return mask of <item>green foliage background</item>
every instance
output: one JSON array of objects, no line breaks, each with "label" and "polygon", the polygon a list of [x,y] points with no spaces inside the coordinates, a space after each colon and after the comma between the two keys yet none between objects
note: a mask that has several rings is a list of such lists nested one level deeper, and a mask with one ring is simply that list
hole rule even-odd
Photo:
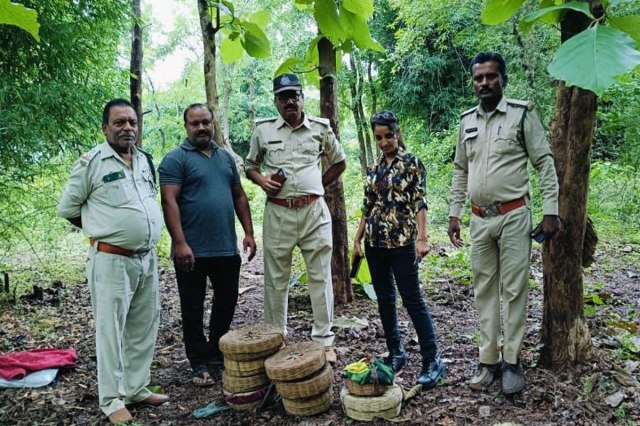
[{"label": "green foliage background", "polygon": [[[103,103],[116,96],[128,97],[128,63],[131,25],[130,2],[123,0],[91,0],[79,1],[43,0],[18,2],[38,11],[41,43],[17,27],[0,25],[0,248],[0,271],[9,271],[17,282],[26,284],[45,283],[62,278],[70,282],[82,281],[83,238],[55,215],[55,205],[74,159],[101,140],[100,122]],[[410,150],[419,156],[427,168],[430,231],[438,243],[445,244],[448,196],[459,114],[477,103],[471,92],[468,63],[479,50],[500,51],[507,60],[510,79],[506,95],[515,98],[533,100],[548,128],[554,107],[555,83],[545,70],[559,44],[558,30],[540,26],[529,32],[522,31],[515,20],[533,9],[529,5],[514,19],[490,28],[481,23],[482,0],[375,0],[375,10],[369,26],[372,35],[387,52],[355,51],[365,65],[371,64],[372,79],[364,84],[365,115],[372,115],[374,94],[378,109],[392,109],[399,115],[404,136]],[[625,75],[599,98],[588,211],[602,237],[640,243],[640,119],[640,73],[638,69]],[[246,55],[234,64],[218,63],[218,77],[221,107],[225,92],[229,97],[227,111],[229,142],[240,155],[245,156],[252,127],[251,110],[256,118],[276,115],[270,86],[274,71],[289,57],[304,58],[317,29],[310,15],[294,7],[293,1],[251,0],[236,4],[236,13],[244,18],[261,9],[269,11],[271,19],[266,28],[273,56],[260,61]],[[191,7],[190,13],[178,16],[172,29],[164,28],[151,17],[152,3],[144,3],[146,71],[179,49],[187,50],[179,80],[159,86],[148,73],[144,75],[144,147],[153,153],[157,162],[184,138],[182,112],[189,103],[205,101],[202,68],[202,49],[195,1],[178,0],[179,5]],[[344,177],[351,242],[358,219],[362,193],[362,176],[358,161],[359,151],[347,80],[351,75],[348,66],[342,66],[338,74],[341,139],[350,160]],[[308,76],[305,89],[305,110],[317,115],[319,94],[304,63],[292,70]],[[264,195],[253,184],[245,182],[256,226],[260,230]],[[640,6],[628,3],[619,5],[628,14],[640,14]],[[456,265],[466,262],[464,257],[449,260]],[[165,237],[161,249],[166,254],[169,240]],[[534,206],[540,202],[534,189]],[[73,267],[60,267],[74,261]]]}]

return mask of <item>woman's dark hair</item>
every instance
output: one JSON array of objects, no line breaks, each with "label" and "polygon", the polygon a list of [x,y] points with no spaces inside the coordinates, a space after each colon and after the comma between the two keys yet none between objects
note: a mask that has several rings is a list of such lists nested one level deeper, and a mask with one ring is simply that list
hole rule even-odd
[{"label": "woman's dark hair", "polygon": [[383,110],[375,114],[373,114],[370,121],[371,129],[374,130],[376,125],[389,127],[389,129],[397,134],[398,144],[402,149],[406,149],[403,140],[397,116],[391,111],[387,110]]}]

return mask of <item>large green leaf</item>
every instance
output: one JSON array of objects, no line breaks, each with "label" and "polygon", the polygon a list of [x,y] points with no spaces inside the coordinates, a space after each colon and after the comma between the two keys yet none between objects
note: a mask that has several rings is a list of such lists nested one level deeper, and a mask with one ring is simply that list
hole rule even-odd
[{"label": "large green leaf", "polygon": [[209,4],[211,8],[214,8],[220,10],[220,12],[231,16],[234,16],[233,7],[233,5],[228,2],[224,1],[226,2],[221,2],[219,3],[215,2]]},{"label": "large green leaf", "polygon": [[326,36],[335,44],[339,44],[345,40],[345,32],[340,23],[339,18],[334,0],[316,0],[314,4],[314,16],[318,25],[320,32]]},{"label": "large green leaf", "polygon": [[481,18],[484,24],[493,25],[502,23],[512,17],[523,4],[525,0],[488,0],[481,14]]},{"label": "large green leaf", "polygon": [[274,74],[274,78],[281,74],[290,73],[295,73],[303,62],[302,60],[297,58],[292,57],[285,60],[277,69]]},{"label": "large green leaf", "polygon": [[266,35],[259,26],[251,22],[244,21],[240,24],[245,28],[244,37],[242,41],[242,45],[250,56],[261,59],[269,57],[271,53],[270,48],[270,43]]},{"label": "large green leaf", "polygon": [[548,67],[548,72],[557,79],[564,80],[567,84],[590,90],[599,95],[614,83],[616,77],[632,69],[640,63],[640,52],[636,49],[634,40],[623,32],[616,29],[595,25],[571,38],[561,45]]},{"label": "large green leaf", "polygon": [[269,22],[271,16],[269,11],[265,10],[259,10],[251,15],[249,19],[249,21],[254,23],[258,25],[260,28],[265,29]]},{"label": "large green leaf", "polygon": [[549,7],[541,8],[525,15],[521,20],[524,25],[531,25],[539,21],[554,25],[560,22],[567,11],[571,10],[578,11],[583,13],[592,19],[595,19],[591,13],[589,8],[589,4],[584,2],[571,2],[563,4]]},{"label": "large green leaf", "polygon": [[242,57],[244,51],[240,39],[238,38],[233,39],[228,37],[225,37],[220,46],[220,51],[221,57],[224,63],[231,63],[239,61]]},{"label": "large green leaf", "polygon": [[640,45],[640,15],[634,15],[630,16],[614,17],[609,16],[608,21],[612,27],[616,28],[626,33],[632,37],[636,42],[639,47]]},{"label": "large green leaf", "polygon": [[35,10],[27,8],[23,5],[11,3],[10,0],[0,0],[0,24],[14,25],[26,31],[33,36],[36,41],[40,42],[39,31],[40,26],[37,20],[37,14]]},{"label": "large green leaf", "polygon": [[363,18],[365,21],[373,16],[374,9],[374,5],[372,0],[344,0],[340,2],[340,6],[349,11]]},{"label": "large green leaf", "polygon": [[364,49],[370,49],[381,52],[385,51],[383,47],[374,40],[371,37],[370,31],[365,21],[362,17],[344,9],[341,6],[340,15],[340,20],[343,27],[347,33],[347,38],[352,39],[359,48]]}]

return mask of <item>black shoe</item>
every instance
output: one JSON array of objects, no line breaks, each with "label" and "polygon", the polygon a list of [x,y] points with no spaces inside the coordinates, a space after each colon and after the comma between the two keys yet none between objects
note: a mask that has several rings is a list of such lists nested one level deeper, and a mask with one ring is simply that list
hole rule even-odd
[{"label": "black shoe", "polygon": [[399,345],[395,348],[390,350],[389,355],[384,362],[391,367],[395,373],[399,372],[405,365],[407,361],[407,357],[406,353],[401,345]]},{"label": "black shoe", "polygon": [[489,364],[479,363],[476,369],[476,371],[470,382],[470,388],[479,391],[484,390],[490,387],[496,377],[498,377],[500,373],[500,363],[494,364]]},{"label": "black shoe", "polygon": [[511,364],[504,361],[502,371],[502,390],[503,394],[508,395],[512,395],[521,392],[523,389],[525,384],[522,366],[519,362],[516,364]]},{"label": "black shoe", "polygon": [[440,357],[430,361],[423,361],[423,365],[421,373],[417,380],[417,384],[422,385],[422,389],[431,389],[437,386],[441,378],[446,377],[446,367]]}]

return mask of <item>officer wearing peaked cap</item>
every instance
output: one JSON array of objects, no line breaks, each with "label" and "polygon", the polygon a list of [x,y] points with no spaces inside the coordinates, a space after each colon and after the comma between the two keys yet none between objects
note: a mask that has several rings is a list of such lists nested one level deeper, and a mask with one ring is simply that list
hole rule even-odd
[{"label": "officer wearing peaked cap", "polygon": [[[323,197],[324,187],[337,179],[346,167],[344,150],[334,135],[327,119],[313,117],[304,113],[304,96],[299,78],[294,74],[281,74],[273,80],[274,103],[279,115],[273,118],[258,120],[250,141],[250,148],[245,164],[246,175],[267,194],[263,223],[264,261],[265,265],[264,312],[266,322],[286,332],[288,291],[293,248],[298,245],[305,260],[313,314],[313,324],[311,338],[325,346],[327,359],[335,363],[336,355],[332,348],[334,336],[331,330],[333,318],[333,291],[331,269],[332,239],[331,216]],[[325,158],[330,166],[322,173],[320,162],[321,157]]]}]

